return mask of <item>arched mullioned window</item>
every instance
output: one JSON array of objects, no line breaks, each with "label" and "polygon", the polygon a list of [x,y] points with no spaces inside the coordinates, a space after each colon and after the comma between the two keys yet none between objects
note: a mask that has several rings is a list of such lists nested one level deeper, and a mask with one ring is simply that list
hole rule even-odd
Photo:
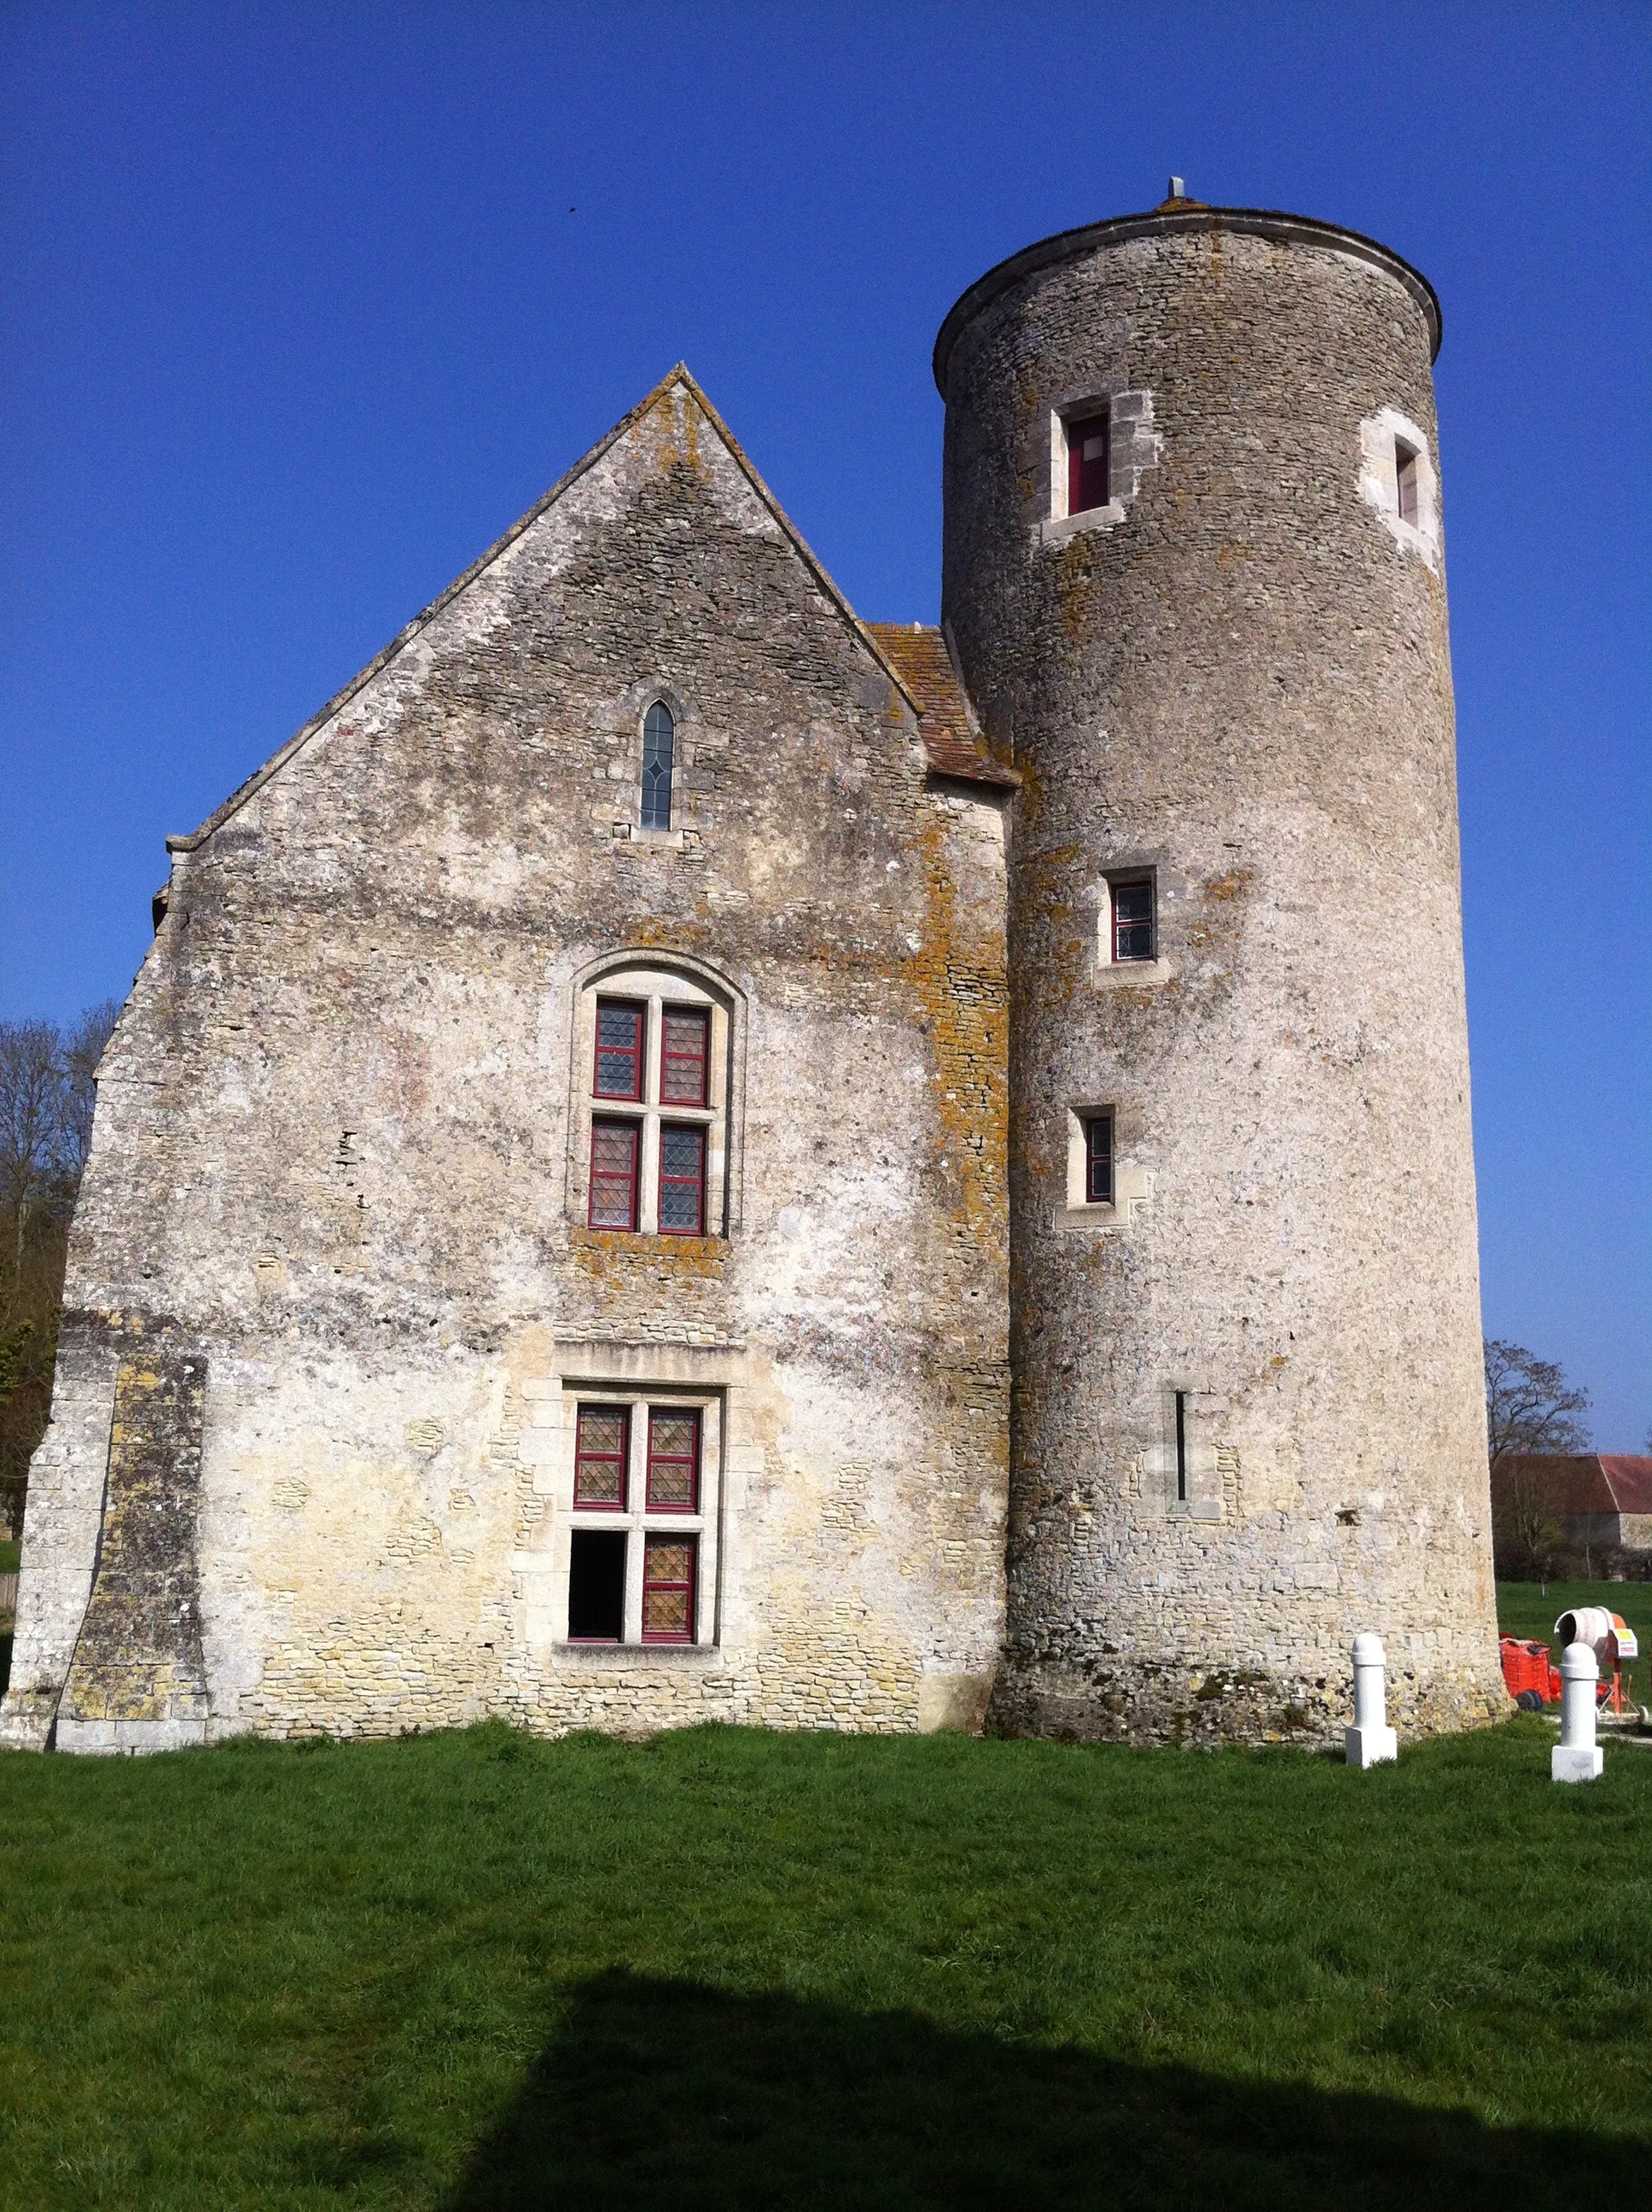
[{"label": "arched mullioned window", "polygon": [[648,708],[644,725],[641,810],[641,827],[667,831],[671,827],[671,813],[675,725],[670,709],[659,701]]}]

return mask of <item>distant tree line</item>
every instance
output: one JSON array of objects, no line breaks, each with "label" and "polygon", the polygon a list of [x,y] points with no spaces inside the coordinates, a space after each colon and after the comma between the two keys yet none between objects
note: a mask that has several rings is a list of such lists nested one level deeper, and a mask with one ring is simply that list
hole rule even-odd
[{"label": "distant tree line", "polygon": [[91,1140],[95,1070],[120,1009],[107,1000],[91,1008],[64,1029],[49,1021],[0,1022],[0,1533],[20,1529],[28,1463],[48,1419],[70,1220]]}]

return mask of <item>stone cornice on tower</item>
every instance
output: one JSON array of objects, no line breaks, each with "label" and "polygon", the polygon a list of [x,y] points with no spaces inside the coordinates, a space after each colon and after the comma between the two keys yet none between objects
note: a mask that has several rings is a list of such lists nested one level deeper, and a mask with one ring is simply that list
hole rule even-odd
[{"label": "stone cornice on tower", "polygon": [[1418,270],[1382,243],[1349,228],[1282,211],[1212,207],[1183,199],[1141,214],[1111,218],[1060,233],[1021,250],[989,270],[959,297],[941,325],[932,355],[933,376],[943,399],[947,398],[947,374],[951,350],[963,328],[1003,292],[1024,277],[1078,256],[1139,237],[1212,231],[1266,238],[1283,244],[1316,246],[1347,254],[1388,271],[1408,292],[1423,313],[1429,330],[1430,362],[1438,356],[1442,331],[1442,310],[1434,288]]}]

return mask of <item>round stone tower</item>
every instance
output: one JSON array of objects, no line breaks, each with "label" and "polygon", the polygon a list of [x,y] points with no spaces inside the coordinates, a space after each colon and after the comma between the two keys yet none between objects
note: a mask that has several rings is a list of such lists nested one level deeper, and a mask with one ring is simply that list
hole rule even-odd
[{"label": "round stone tower", "polygon": [[993,748],[1023,775],[1011,833],[1011,1140],[1013,1422],[1009,1645],[996,1716],[1008,1729],[1150,1741],[1319,1734],[1348,1717],[1353,1635],[1375,1630],[1387,1645],[1391,1714],[1402,1729],[1462,1724],[1498,1710],[1460,902],[1453,714],[1430,364],[1440,337],[1438,302],[1425,280],[1383,246],[1324,222],[1176,198],[1154,211],[1060,234],[990,270],[952,308],[936,343],[935,376],[946,403],[944,614],[955,656]]}]

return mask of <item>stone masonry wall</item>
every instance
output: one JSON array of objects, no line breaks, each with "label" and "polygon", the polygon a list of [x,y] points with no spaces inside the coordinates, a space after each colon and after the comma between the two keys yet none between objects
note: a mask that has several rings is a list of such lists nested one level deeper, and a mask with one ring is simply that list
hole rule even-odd
[{"label": "stone masonry wall", "polygon": [[[979,1722],[1001,1643],[1007,1448],[1004,851],[996,799],[930,773],[914,709],[685,376],[677,374],[204,831],[177,843],[167,912],[101,1071],[94,1142],[74,1234],[69,1294],[80,1313],[30,1494],[14,1680],[0,1736],[27,1743],[114,1710],[119,1660],[92,1631],[111,1611],[94,1550],[122,1333],[164,1316],[205,1363],[197,1513],[178,1460],[176,1570],[194,1546],[207,1733],[380,1734],[501,1713],[535,1729],[645,1729],[702,1717],[874,1729]],[[581,991],[602,961],[627,953],[714,994],[739,1032],[740,1082],[728,1114],[741,1204],[725,1232],[678,1239],[586,1229],[570,1142]],[[703,1393],[718,1439],[717,1580],[696,1646],[570,1648],[565,1636],[567,1462],[581,1389]],[[669,832],[640,826],[641,717],[657,696],[677,715],[680,807]]]},{"label": "stone masonry wall", "polygon": [[[1012,1353],[1015,1377],[1009,1653],[996,1712],[1004,1727],[1173,1741],[1322,1732],[1345,1713],[1354,1632],[1382,1634],[1401,1725],[1445,1726],[1500,1710],[1491,1572],[1449,671],[1425,313],[1392,262],[1295,221],[1249,226],[1213,210],[1107,228],[1020,256],[942,336],[947,432],[944,614],[993,749],[1023,772],[1011,846]],[[1097,519],[1048,527],[1053,415],[1101,396],[1151,422],[1157,450]],[[1146,875],[1155,884],[1157,957],[1138,966],[1110,960],[1108,875]],[[1120,1204],[1075,1206],[1068,1167],[1081,1112],[1113,1110]],[[1394,422],[1424,443],[1418,526],[1395,518]],[[1185,1498],[1177,1494],[1175,1394],[1182,1395]]]}]

